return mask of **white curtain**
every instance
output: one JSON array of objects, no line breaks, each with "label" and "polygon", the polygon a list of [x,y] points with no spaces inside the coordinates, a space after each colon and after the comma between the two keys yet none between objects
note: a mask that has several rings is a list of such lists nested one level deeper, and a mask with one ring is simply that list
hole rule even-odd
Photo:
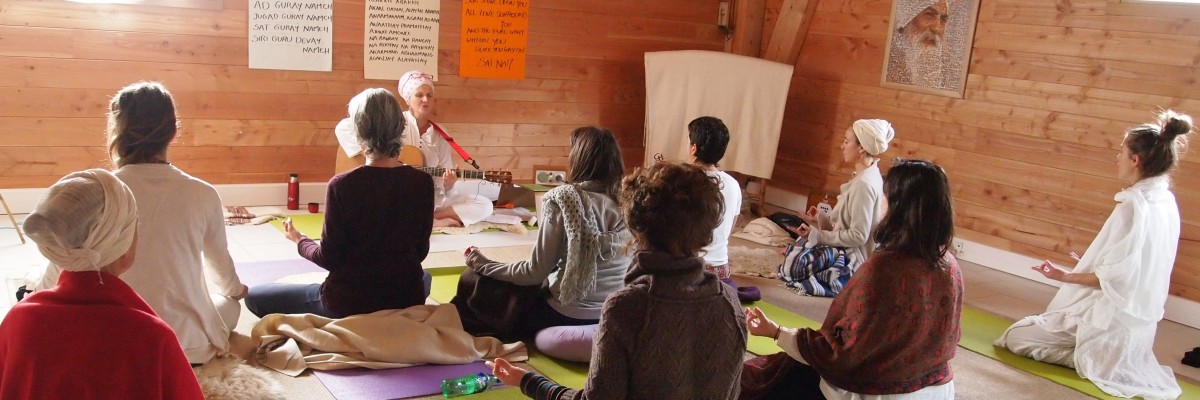
[{"label": "white curtain", "polygon": [[721,118],[730,130],[731,139],[726,153],[720,164],[723,169],[769,179],[772,175],[782,122],[793,66],[755,58],[719,52],[687,50],[645,53],[647,109],[645,140],[646,164],[654,163],[656,153],[668,160],[690,160],[687,124],[696,117],[709,116]]}]

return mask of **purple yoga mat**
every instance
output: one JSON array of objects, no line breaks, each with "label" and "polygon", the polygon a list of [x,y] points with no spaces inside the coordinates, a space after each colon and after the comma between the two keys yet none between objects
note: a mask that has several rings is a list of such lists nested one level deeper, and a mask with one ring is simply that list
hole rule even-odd
[{"label": "purple yoga mat", "polygon": [[310,272],[320,272],[325,270],[304,259],[288,259],[284,260],[241,262],[235,264],[235,269],[242,283],[249,286],[254,286],[269,283],[273,283],[283,277]]},{"label": "purple yoga mat", "polygon": [[336,399],[341,400],[361,399],[366,400],[379,400],[404,398],[437,394],[441,392],[440,385],[443,380],[483,372],[491,372],[482,361],[468,364],[442,365],[429,364],[403,368],[376,370],[362,368],[328,371],[312,371]]}]

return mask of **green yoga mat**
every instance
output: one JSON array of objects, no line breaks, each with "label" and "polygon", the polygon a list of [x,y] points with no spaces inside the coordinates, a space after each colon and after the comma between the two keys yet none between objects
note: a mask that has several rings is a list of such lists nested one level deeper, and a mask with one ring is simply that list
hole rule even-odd
[{"label": "green yoga mat", "polygon": [[429,297],[441,304],[449,303],[456,293],[457,289],[457,285],[461,272],[465,270],[466,266],[458,266],[454,267],[447,267],[427,269],[432,278],[431,288]]},{"label": "green yoga mat", "polygon": [[[1014,322],[983,311],[964,307],[961,318],[962,335],[959,342],[959,346],[979,354],[1079,391],[1085,394],[1104,399],[1120,399],[1117,397],[1109,396],[1091,382],[1079,376],[1073,369],[1037,361],[1016,355],[1004,348],[993,346],[994,341]],[[1183,391],[1181,399],[1191,399],[1200,398],[1200,386],[1177,379]]]},{"label": "green yoga mat", "polygon": [[[759,307],[768,318],[783,327],[795,329],[802,328],[809,328],[816,329],[820,328],[821,323],[804,317],[770,304],[764,301],[757,301],[746,306],[746,308]],[[766,355],[778,353],[783,351],[771,338],[749,335],[747,346],[747,351],[757,355]]]},{"label": "green yoga mat", "polygon": [[576,389],[582,389],[586,383],[589,365],[586,363],[580,363],[561,360],[550,357],[539,352],[531,346],[529,348],[529,359],[527,363],[543,375],[561,385]]},{"label": "green yoga mat", "polygon": [[[313,213],[309,214],[298,214],[288,216],[291,218],[296,230],[314,240],[320,240],[322,232],[324,217],[324,213]],[[269,223],[281,232],[285,232],[283,225],[284,219],[277,218],[270,221]]]}]

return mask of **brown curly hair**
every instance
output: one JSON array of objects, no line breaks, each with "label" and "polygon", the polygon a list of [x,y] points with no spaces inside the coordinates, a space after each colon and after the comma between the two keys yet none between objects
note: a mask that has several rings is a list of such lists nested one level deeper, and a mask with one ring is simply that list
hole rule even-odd
[{"label": "brown curly hair", "polygon": [[717,179],[706,174],[703,169],[695,165],[675,162],[661,162],[645,168],[640,168],[623,179],[619,199],[627,222],[640,250],[656,250],[666,252],[676,257],[692,257],[712,241],[713,231],[719,223],[723,212],[724,202]]}]

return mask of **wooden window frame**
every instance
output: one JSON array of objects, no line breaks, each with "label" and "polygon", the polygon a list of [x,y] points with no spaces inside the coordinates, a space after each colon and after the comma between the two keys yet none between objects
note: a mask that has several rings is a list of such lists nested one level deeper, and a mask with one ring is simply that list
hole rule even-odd
[{"label": "wooden window frame", "polygon": [[1130,0],[1109,0],[1106,9],[1106,14],[1110,15],[1125,16],[1176,18],[1182,17],[1187,18],[1200,18],[1200,3],[1174,3],[1158,1]]}]

